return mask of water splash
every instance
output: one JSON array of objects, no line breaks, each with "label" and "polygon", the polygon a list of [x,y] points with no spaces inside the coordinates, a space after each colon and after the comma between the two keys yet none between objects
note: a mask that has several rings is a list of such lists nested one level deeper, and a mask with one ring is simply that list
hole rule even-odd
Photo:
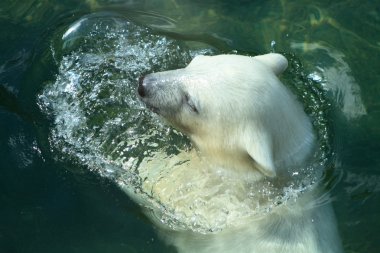
[{"label": "water splash", "polygon": [[272,40],[270,44],[271,52],[274,53],[275,53],[275,51],[276,41],[274,40]]},{"label": "water splash", "polygon": [[[302,98],[308,112],[312,115],[321,142],[321,146],[309,166],[297,170],[292,176],[292,184],[278,184],[278,182],[265,181],[253,184],[243,180],[235,180],[209,170],[201,164],[196,173],[188,173],[186,166],[190,156],[181,159],[178,155],[191,148],[186,138],[174,130],[165,126],[154,116],[143,108],[136,95],[136,87],[139,77],[146,73],[178,68],[186,66],[194,54],[214,53],[207,45],[202,48],[197,45],[197,50],[193,50],[181,43],[164,36],[155,34],[149,29],[134,24],[120,17],[109,14],[96,14],[83,17],[68,28],[57,45],[53,47],[53,53],[58,56],[59,68],[56,80],[47,86],[39,97],[39,103],[43,111],[52,118],[53,122],[50,138],[50,142],[56,153],[76,162],[113,181],[123,188],[130,196],[139,198],[139,203],[144,203],[152,211],[152,215],[174,229],[190,229],[203,233],[213,232],[266,213],[284,203],[289,204],[320,179],[320,168],[326,165],[327,154],[329,153],[328,130],[325,122],[323,93],[308,83],[307,79],[300,78],[302,70],[295,58],[289,55],[291,65],[288,76],[289,82]],[[166,180],[186,182],[160,196],[155,189]],[[200,187],[206,190],[194,197],[194,190]],[[146,166],[147,161],[153,159],[157,160],[156,165]],[[211,219],[203,214],[213,213],[212,217],[219,217]],[[222,203],[231,203],[223,208],[219,208]],[[179,203],[183,208],[178,210]]]},{"label": "water splash", "polygon": [[[191,60],[190,51],[179,43],[162,36],[154,35],[149,29],[137,26],[124,19],[107,14],[98,14],[84,17],[69,27],[62,37],[62,49],[58,48],[53,49],[63,53],[56,81],[47,86],[39,98],[42,109],[54,118],[54,125],[50,139],[54,147],[104,176],[113,178],[121,176],[129,172],[122,169],[122,164],[132,158],[140,159],[153,151],[162,150],[173,152],[187,145],[183,137],[174,131],[170,131],[144,109],[135,94],[135,90],[138,78],[148,72],[184,67]],[[180,140],[174,143],[173,139]]]}]

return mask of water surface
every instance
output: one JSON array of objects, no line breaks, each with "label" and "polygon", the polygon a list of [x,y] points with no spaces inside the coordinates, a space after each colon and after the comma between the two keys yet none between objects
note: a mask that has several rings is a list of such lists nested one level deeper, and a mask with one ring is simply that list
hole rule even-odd
[{"label": "water surface", "polygon": [[[329,180],[339,227],[346,252],[379,252],[380,220],[378,216],[380,205],[379,143],[380,139],[380,106],[378,98],[380,94],[380,10],[378,1],[303,1],[295,3],[288,1],[203,1],[170,0],[150,1],[51,1],[17,1],[5,0],[0,3],[0,125],[0,202],[0,252],[176,252],[159,241],[152,225],[141,214],[137,206],[116,187],[109,174],[119,170],[96,170],[97,161],[108,162],[96,152],[109,155],[108,161],[117,161],[123,151],[129,156],[165,147],[166,140],[176,144],[170,153],[187,146],[187,142],[175,132],[167,132],[165,127],[155,128],[156,121],[138,122],[150,118],[137,103],[132,88],[141,73],[182,67],[197,53],[238,52],[252,55],[274,51],[287,53],[293,65],[284,76],[284,81],[306,86],[314,84],[325,89],[327,102],[323,102],[318,110],[324,113],[317,127],[329,136],[326,148],[333,152],[328,163]],[[46,99],[46,89],[62,83],[66,84],[66,96],[52,94]],[[146,139],[147,146],[138,143],[133,146],[134,137],[147,132],[152,139]],[[47,104],[52,98],[65,102],[53,110],[59,114],[52,114]],[[147,50],[140,60],[132,57],[143,50],[131,46],[145,45]],[[90,131],[80,125],[81,117],[69,118],[73,115],[81,115],[90,121],[86,126]],[[145,128],[131,129],[124,126],[136,122]],[[86,97],[86,87],[95,87],[92,97]],[[60,122],[67,122],[65,131],[60,131]],[[305,101],[313,113],[312,102]],[[137,66],[123,65],[133,61]],[[123,106],[133,111],[123,111]],[[112,138],[117,133],[120,139]],[[139,37],[142,41],[130,39]],[[298,89],[301,98],[303,91]]]}]

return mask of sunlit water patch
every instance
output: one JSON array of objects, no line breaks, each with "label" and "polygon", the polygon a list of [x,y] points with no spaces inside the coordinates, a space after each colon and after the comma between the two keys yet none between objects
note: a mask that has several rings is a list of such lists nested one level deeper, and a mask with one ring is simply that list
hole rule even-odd
[{"label": "sunlit water patch", "polygon": [[[287,55],[291,65],[284,80],[299,96],[313,120],[320,143],[319,148],[308,165],[302,168],[292,168],[292,180],[282,183],[269,181],[253,184],[249,181],[232,179],[207,168],[200,168],[196,173],[186,170],[186,165],[191,157],[191,146],[186,138],[174,130],[164,125],[143,107],[136,97],[136,87],[139,77],[147,73],[184,67],[196,54],[205,53],[212,54],[216,53],[211,46],[203,45],[193,49],[185,44],[162,35],[155,34],[152,30],[137,25],[121,17],[110,14],[97,14],[83,17],[68,28],[63,34],[60,43],[55,43],[52,49],[59,67],[56,80],[47,86],[39,97],[39,103],[43,111],[50,116],[53,123],[51,129],[50,140],[54,153],[60,158],[71,160],[116,183],[134,198],[151,209],[157,218],[174,229],[188,228],[203,233],[220,230],[227,226],[236,224],[254,216],[260,216],[287,202],[295,201],[299,195],[308,190],[316,182],[320,180],[323,168],[329,164],[331,151],[326,110],[328,104],[324,98],[323,91],[316,86],[317,84],[303,75],[302,67],[293,55]],[[164,181],[187,182],[169,190],[163,195],[158,195],[156,190]],[[201,188],[205,190],[196,194],[194,190]],[[224,208],[218,208],[224,203],[230,203]],[[157,159],[157,164],[148,162]]]}]

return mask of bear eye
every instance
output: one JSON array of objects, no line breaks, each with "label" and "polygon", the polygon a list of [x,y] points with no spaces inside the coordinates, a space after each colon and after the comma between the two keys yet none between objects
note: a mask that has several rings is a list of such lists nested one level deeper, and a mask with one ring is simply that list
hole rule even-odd
[{"label": "bear eye", "polygon": [[189,94],[185,94],[185,102],[187,105],[191,110],[192,111],[197,114],[199,114],[198,108],[196,107],[194,103],[190,98]]}]

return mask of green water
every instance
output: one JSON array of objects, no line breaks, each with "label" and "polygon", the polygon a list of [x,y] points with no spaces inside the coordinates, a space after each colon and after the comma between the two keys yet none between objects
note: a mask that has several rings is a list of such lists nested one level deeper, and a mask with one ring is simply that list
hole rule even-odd
[{"label": "green water", "polygon": [[[144,131],[151,131],[152,122],[146,122],[145,128],[128,130],[114,127],[116,116],[131,124],[148,115],[135,104],[132,88],[140,73],[184,66],[194,54],[238,51],[252,54],[265,53],[272,50],[289,53],[294,64],[299,61],[303,64],[285,75],[287,81],[297,80],[301,76],[325,88],[330,103],[328,116],[330,142],[335,153],[331,189],[340,232],[346,252],[375,253],[380,252],[380,173],[379,169],[380,131],[380,1],[374,1],[263,1],[194,1],[189,0],[61,1],[27,1],[1,0],[0,5],[0,236],[0,252],[176,252],[160,241],[150,223],[143,217],[138,208],[111,180],[116,177],[96,168],[107,154],[116,165],[122,149],[127,156],[144,151],[138,145],[127,151],[128,145],[117,145],[117,149],[110,150],[114,133],[121,130],[127,138],[132,138]],[[74,122],[69,117],[78,113],[72,108],[80,108],[93,126],[106,125],[102,132],[88,132],[85,128],[70,132],[62,121]],[[84,79],[82,93],[64,92],[58,88],[73,81],[71,73]],[[95,98],[85,97],[87,85],[101,84]],[[148,142],[163,146],[167,139],[160,139],[163,133],[153,132]],[[175,140],[181,136],[171,133],[166,138],[180,146],[188,144]],[[63,108],[61,103],[47,105],[62,98],[62,93],[71,106]],[[83,21],[80,29],[72,29],[79,21]],[[58,93],[46,97],[46,90]],[[142,60],[131,57],[144,53]],[[137,45],[136,51],[122,54]],[[146,50],[138,49],[139,44],[146,46]],[[132,109],[126,114],[121,107]],[[118,88],[111,88],[116,83]]]}]

